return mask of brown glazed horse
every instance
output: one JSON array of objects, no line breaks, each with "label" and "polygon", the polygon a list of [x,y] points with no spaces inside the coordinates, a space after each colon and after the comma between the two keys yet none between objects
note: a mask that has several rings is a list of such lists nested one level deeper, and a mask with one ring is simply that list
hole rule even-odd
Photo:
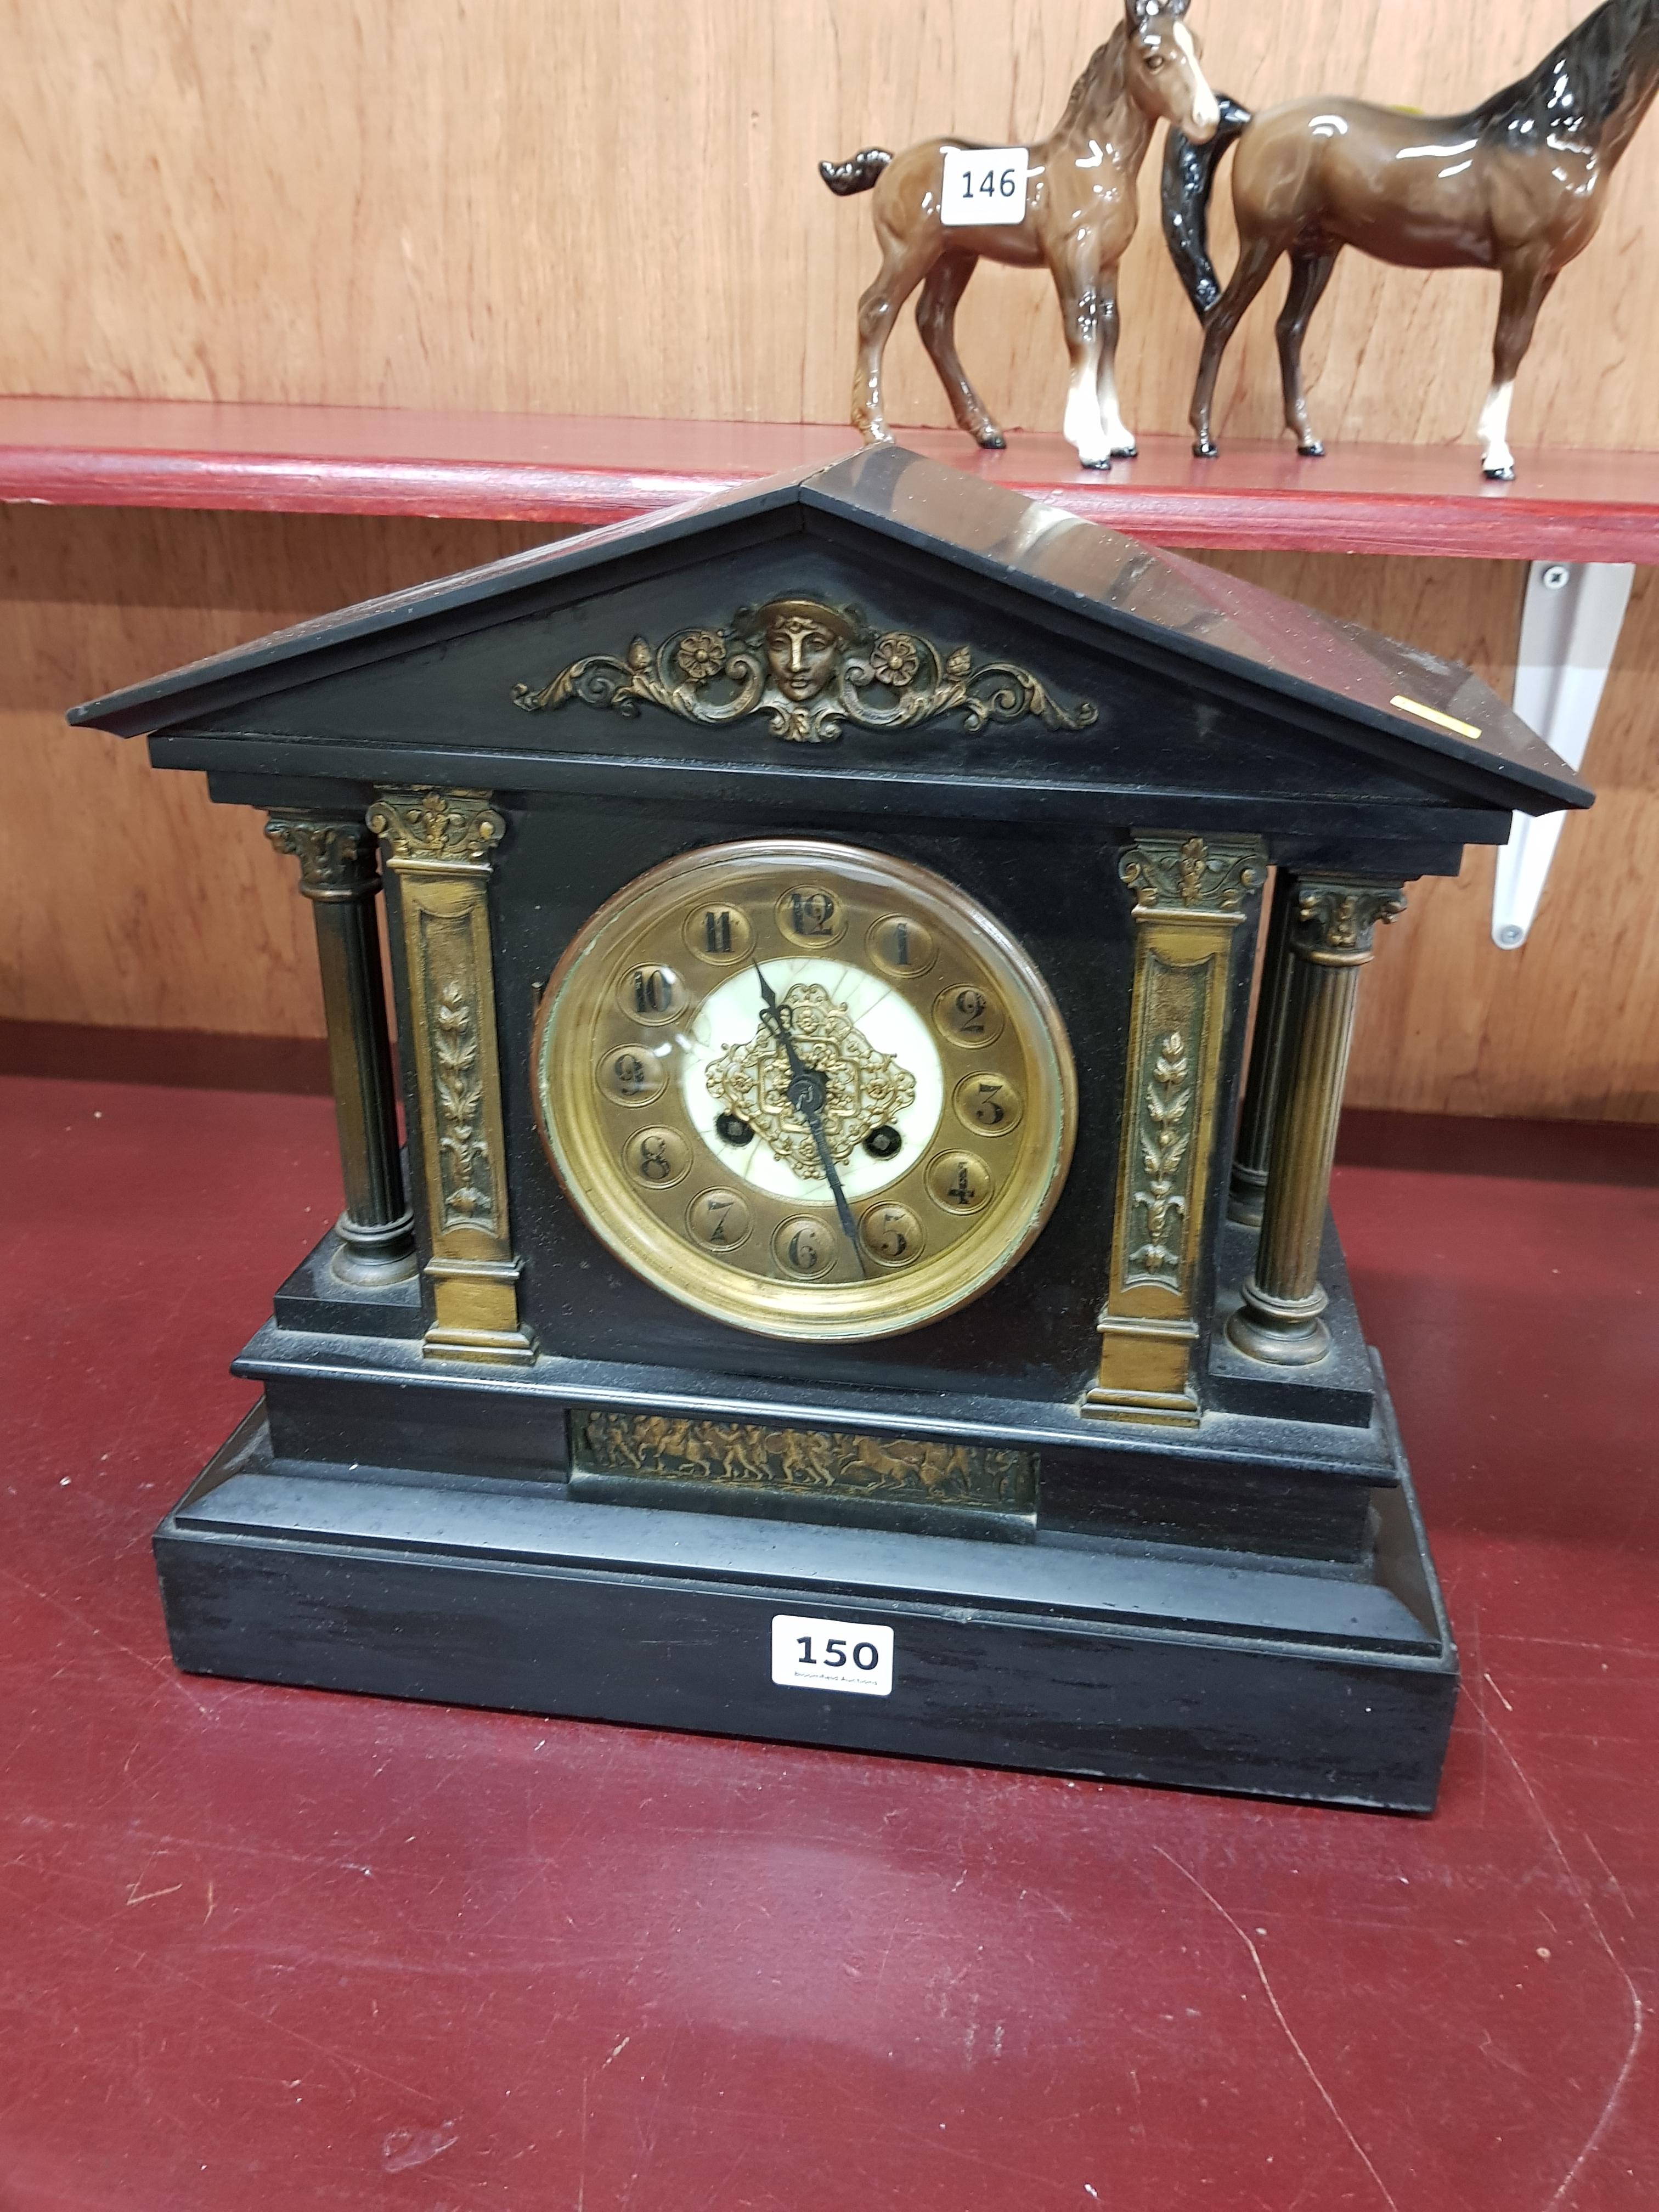
[{"label": "brown glazed horse", "polygon": [[954,343],[955,310],[980,258],[1050,271],[1055,285],[1072,365],[1063,429],[1085,467],[1109,469],[1112,455],[1133,455],[1135,440],[1121,419],[1115,378],[1117,267],[1137,225],[1136,179],[1157,120],[1166,119],[1197,147],[1215,130],[1219,113],[1183,20],[1188,0],[1126,0],[1125,21],[1093,55],[1074,86],[1062,118],[1048,138],[1026,148],[1027,189],[1024,220],[1003,224],[945,226],[940,216],[945,150],[978,151],[978,143],[955,137],[926,140],[898,155],[868,148],[843,163],[819,163],[825,183],[840,196],[875,190],[872,216],[883,259],[879,275],[861,297],[851,422],[871,443],[888,440],[880,382],[884,349],[900,307],[920,283],[916,323],[961,427],[985,447],[1002,448],[1006,441],[966,376]]},{"label": "brown glazed horse", "polygon": [[[1511,480],[1515,468],[1506,434],[1514,381],[1541,307],[1561,270],[1584,249],[1601,222],[1608,178],[1659,88],[1659,0],[1605,0],[1526,76],[1462,115],[1429,118],[1340,97],[1298,100],[1255,116],[1223,97],[1220,127],[1199,143],[1170,134],[1162,179],[1164,235],[1205,331],[1190,418],[1200,457],[1214,455],[1211,410],[1222,356],[1243,315],[1281,254],[1291,257],[1290,288],[1277,326],[1286,422],[1304,455],[1323,453],[1309,422],[1300,371],[1303,336],[1344,246],[1397,266],[1488,268],[1502,276],[1491,387],[1479,424],[1486,477]],[[1207,256],[1206,211],[1219,155],[1236,138],[1231,185],[1240,240],[1238,262],[1224,293]]]}]

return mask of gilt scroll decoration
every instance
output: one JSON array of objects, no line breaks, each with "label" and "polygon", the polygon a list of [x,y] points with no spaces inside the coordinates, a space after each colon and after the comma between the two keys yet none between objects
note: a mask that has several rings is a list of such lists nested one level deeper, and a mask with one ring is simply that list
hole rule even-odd
[{"label": "gilt scroll decoration", "polygon": [[1133,1200],[1142,1212],[1143,1241],[1129,1253],[1125,1280],[1146,1279],[1176,1288],[1187,1243],[1185,1225],[1188,1212],[1186,1167],[1193,1133],[1187,1125],[1192,1103],[1191,1067],[1185,1036],[1175,1029],[1157,1041],[1150,1076],[1143,1090],[1139,1139],[1142,1164]]},{"label": "gilt scroll decoration", "polygon": [[1053,730],[1080,730],[1095,721],[1097,709],[1086,700],[1064,706],[1030,671],[1002,659],[978,661],[966,644],[944,649],[916,632],[872,629],[856,607],[786,596],[736,613],[726,627],[691,626],[672,632],[656,644],[635,636],[623,655],[592,654],[570,663],[539,688],[521,682],[512,689],[513,702],[526,712],[551,711],[574,701],[632,716],[647,702],[687,721],[716,728],[763,713],[773,736],[793,743],[836,742],[847,723],[867,729],[907,729],[959,711],[969,733],[1032,716]]},{"label": "gilt scroll decoration", "polygon": [[[469,988],[471,945],[458,924],[428,920],[425,927],[428,988],[425,1011],[430,1030],[442,1231],[469,1226],[488,1235],[496,1234],[495,1168],[484,1126],[486,1111],[475,994]],[[447,954],[457,970],[439,981]]]},{"label": "gilt scroll decoration", "polygon": [[[820,1131],[833,1160],[844,1163],[858,1144],[915,1101],[915,1078],[893,1055],[878,1051],[821,984],[797,982],[785,994],[781,1008],[793,1042],[824,1079],[826,1089]],[[793,1066],[778,1036],[763,1022],[752,1039],[728,1046],[706,1070],[706,1087],[726,1111],[748,1122],[760,1134],[773,1154],[805,1181],[824,1179],[813,1129],[791,1099]]]}]

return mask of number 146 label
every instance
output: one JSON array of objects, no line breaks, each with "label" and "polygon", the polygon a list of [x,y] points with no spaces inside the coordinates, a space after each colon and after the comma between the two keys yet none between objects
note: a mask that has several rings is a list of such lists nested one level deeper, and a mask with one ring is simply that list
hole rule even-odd
[{"label": "number 146 label", "polygon": [[948,147],[944,149],[939,220],[946,226],[1018,224],[1025,218],[1027,198],[1027,149],[1021,147],[967,150]]},{"label": "number 146 label", "polygon": [[894,1656],[894,1629],[791,1615],[776,1615],[772,1621],[772,1681],[776,1685],[883,1696],[891,1693]]}]

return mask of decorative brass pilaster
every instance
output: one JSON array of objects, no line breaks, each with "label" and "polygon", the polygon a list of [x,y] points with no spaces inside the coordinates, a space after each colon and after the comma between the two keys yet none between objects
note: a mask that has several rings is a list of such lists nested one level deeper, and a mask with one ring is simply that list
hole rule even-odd
[{"label": "decorative brass pilaster", "polygon": [[1273,1127],[1282,1080],[1292,970],[1289,941],[1295,898],[1295,879],[1282,867],[1276,872],[1251,1049],[1249,1074],[1231,1170],[1228,1216],[1235,1223],[1260,1229]]},{"label": "decorative brass pilaster", "polygon": [[1200,1329],[1194,1310],[1206,1197],[1218,1138],[1218,1110],[1237,945],[1266,876],[1266,848],[1257,838],[1211,839],[1139,832],[1120,860],[1119,873],[1135,893],[1136,963],[1131,1012],[1115,1220],[1097,1381],[1085,1400],[1084,1412],[1099,1416],[1181,1425],[1196,1425],[1200,1409],[1190,1359]]},{"label": "decorative brass pilaster", "polygon": [[1278,1364],[1311,1365],[1329,1350],[1329,1332],[1321,1316],[1328,1299],[1318,1279],[1318,1267],[1361,968],[1373,957],[1374,928],[1404,909],[1405,894],[1398,884],[1303,878],[1297,884],[1296,915],[1289,932],[1292,969],[1279,1098],[1274,1121],[1261,1238],[1255,1268],[1243,1286],[1243,1304],[1227,1325],[1231,1341],[1251,1357]]},{"label": "decorative brass pilaster", "polygon": [[413,1224],[404,1190],[374,900],[381,889],[375,843],[359,818],[277,810],[269,816],[265,834],[278,849],[299,859],[301,893],[312,903],[322,984],[346,1208],[339,1220],[332,1272],[345,1283],[367,1289],[405,1279],[415,1273]]},{"label": "decorative brass pilaster", "polygon": [[536,1357],[533,1340],[520,1324],[517,1298],[519,1269],[509,1228],[488,900],[490,855],[507,826],[486,793],[416,787],[381,792],[367,819],[388,848],[388,864],[398,878],[408,1000],[407,1020],[414,1067],[431,1253],[425,1272],[434,1285],[435,1317],[422,1342],[427,1357],[526,1364]]}]

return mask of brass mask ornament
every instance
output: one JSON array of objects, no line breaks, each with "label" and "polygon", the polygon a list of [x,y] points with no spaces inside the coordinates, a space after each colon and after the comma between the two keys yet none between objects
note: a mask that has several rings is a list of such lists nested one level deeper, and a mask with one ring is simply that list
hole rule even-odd
[{"label": "brass mask ornament", "polygon": [[654,647],[642,636],[632,640],[625,657],[592,655],[569,664],[538,690],[523,683],[513,687],[513,702],[527,713],[554,709],[574,700],[634,716],[644,701],[689,721],[717,727],[764,712],[772,735],[793,743],[834,743],[847,721],[870,729],[907,728],[960,709],[970,732],[1034,715],[1051,729],[1081,729],[1097,719],[1092,703],[1060,706],[1032,672],[1002,659],[975,663],[966,645],[945,652],[914,632],[869,630],[859,610],[801,597],[782,597],[757,608],[740,608],[726,628],[691,626],[672,633]]}]

